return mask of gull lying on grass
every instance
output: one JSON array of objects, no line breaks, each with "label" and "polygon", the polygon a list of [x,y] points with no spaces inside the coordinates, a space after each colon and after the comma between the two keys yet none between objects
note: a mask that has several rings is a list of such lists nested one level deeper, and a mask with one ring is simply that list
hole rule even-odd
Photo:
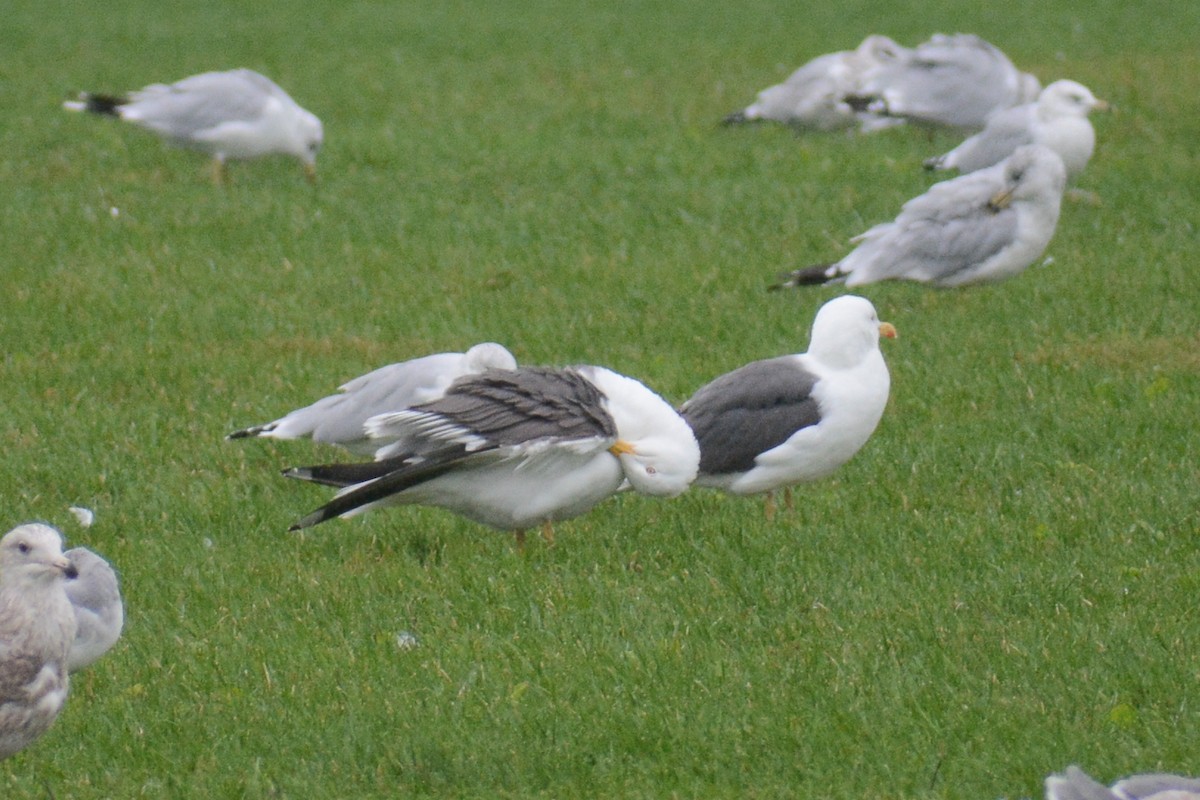
[{"label": "gull lying on grass", "polygon": [[1050,775],[1045,782],[1045,800],[1200,800],[1200,779],[1162,773],[1139,774],[1120,780],[1110,788],[1103,785],[1093,779],[1076,766],[1071,766],[1062,774]]},{"label": "gull lying on grass", "polygon": [[368,437],[364,425],[369,418],[386,413],[399,411],[441,398],[454,380],[464,376],[479,374],[489,369],[514,370],[518,365],[511,353],[500,344],[486,342],[473,346],[464,353],[439,353],[385,366],[354,379],[339,387],[339,393],[321,399],[310,405],[291,412],[278,420],[229,433],[227,439],[258,437],[281,439],[309,438],[317,442],[339,445],[355,453],[369,456],[388,442]]},{"label": "gull lying on grass", "polygon": [[301,161],[310,180],[315,178],[315,161],[323,140],[323,128],[318,118],[298,105],[286,92],[265,76],[247,68],[221,72],[206,72],[169,84],[154,84],[124,96],[83,93],[78,101],[67,101],[63,106],[69,110],[112,116],[156,133],[172,144],[213,155],[213,178],[218,183],[223,181],[225,160],[254,158],[274,154],[293,156]]},{"label": "gull lying on grass", "polygon": [[701,447],[700,473],[694,483],[742,495],[768,492],[767,517],[773,516],[772,491],[827,477],[859,451],[877,427],[889,395],[890,377],[879,346],[880,335],[893,339],[897,333],[891,324],[879,321],[874,306],[864,298],[848,295],[833,299],[821,307],[814,320],[808,352],[752,362],[719,377],[697,391],[679,411],[692,428]]},{"label": "gull lying on grass", "polygon": [[1096,98],[1088,88],[1071,80],[1059,80],[1043,89],[1036,102],[997,111],[989,117],[983,130],[967,139],[948,153],[925,161],[926,168],[940,170],[956,169],[965,174],[996,164],[1008,157],[1021,145],[1040,144],[1056,152],[1064,162],[1068,179],[1072,179],[1081,173],[1090,159],[1095,145],[1095,132],[1087,116],[1094,110],[1108,110],[1108,104]]},{"label": "gull lying on grass", "polygon": [[1019,71],[999,49],[975,35],[963,34],[948,35],[936,34],[893,64],[874,70],[857,94],[848,100],[855,108],[931,126],[942,126],[968,130],[979,130],[994,111],[1034,100],[1041,87],[1035,76]]},{"label": "gull lying on grass", "polygon": [[856,112],[844,99],[860,91],[864,80],[873,70],[896,62],[907,50],[890,38],[880,35],[870,35],[854,50],[842,51],[821,55],[798,68],[782,83],[767,88],[759,92],[754,103],[742,110],[728,115],[723,122],[730,124],[762,120],[771,120],[809,129],[832,130],[852,126],[860,120],[865,130],[877,125],[878,116],[865,112]]},{"label": "gull lying on grass", "polygon": [[75,616],[63,584],[71,564],[61,552],[62,538],[58,531],[48,525],[31,523],[18,526],[0,539],[0,759],[8,758],[26,747],[48,730],[64,704],[68,690],[67,656],[76,632]]},{"label": "gull lying on grass", "polygon": [[905,203],[895,220],[875,226],[851,240],[858,246],[836,263],[803,268],[780,276],[782,281],[770,289],[841,282],[850,287],[891,279],[905,279],[946,287],[1001,280],[1020,273],[1043,254],[1056,229],[1066,178],[1062,159],[1050,149],[1039,145],[1025,145],[1000,164],[936,184],[925,193]]},{"label": "gull lying on grass", "polygon": [[283,473],[291,477],[342,487],[334,499],[293,525],[294,530],[391,504],[418,504],[438,506],[498,529],[517,531],[519,543],[526,529],[554,521],[581,515],[628,483],[636,491],[657,496],[674,496],[684,491],[696,476],[700,455],[693,432],[669,404],[641,383],[599,366],[557,369],[525,367],[514,370],[493,370],[454,382],[441,399],[368,420],[368,434],[393,442],[377,452],[375,462],[294,468]]},{"label": "gull lying on grass", "polygon": [[75,613],[77,631],[69,651],[67,665],[70,672],[74,673],[92,664],[111,648],[119,638],[123,627],[123,606],[116,574],[107,561],[89,549],[78,547],[67,551],[65,555],[71,566],[65,586],[67,596]]}]

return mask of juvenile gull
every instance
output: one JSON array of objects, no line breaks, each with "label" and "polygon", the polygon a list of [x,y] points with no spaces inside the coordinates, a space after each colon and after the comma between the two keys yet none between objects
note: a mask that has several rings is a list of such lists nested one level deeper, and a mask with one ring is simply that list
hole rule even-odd
[{"label": "juvenile gull", "polygon": [[1110,788],[1094,780],[1076,766],[1071,766],[1062,774],[1050,775],[1045,782],[1045,800],[1200,800],[1200,779],[1162,773],[1149,773],[1136,775],[1120,780]]},{"label": "juvenile gull", "polygon": [[636,491],[665,498],[682,493],[696,476],[700,454],[693,432],[668,403],[638,381],[594,365],[560,369],[528,367],[511,370],[493,370],[454,382],[442,399],[373,418],[366,423],[369,434],[392,442],[377,452],[375,462],[295,468],[285,471],[286,476],[342,487],[333,500],[300,520],[292,530],[391,504],[421,504],[441,507],[495,528],[521,532],[533,526],[580,515],[619,490],[626,481]]},{"label": "juvenile gull", "polygon": [[61,550],[61,535],[52,527],[37,522],[16,527],[0,539],[0,760],[11,756],[29,745],[49,728],[64,704],[68,689],[67,653],[75,635],[75,617],[64,589],[64,578],[71,565]]},{"label": "juvenile gull", "polygon": [[1002,51],[977,36],[968,34],[936,34],[891,65],[874,71],[850,102],[854,107],[908,120],[922,125],[951,127],[966,130],[980,130],[993,111],[1031,101],[1036,98],[1041,85],[1033,75],[1019,71]]},{"label": "juvenile gull", "polygon": [[861,90],[865,78],[874,70],[896,62],[906,50],[890,38],[880,35],[870,35],[856,49],[825,54],[817,57],[798,68],[782,83],[767,88],[758,93],[756,101],[744,109],[726,116],[724,123],[729,124],[763,120],[776,121],[814,130],[831,130],[853,126],[856,121],[862,121],[865,127],[871,127],[873,115],[866,112],[856,112],[844,98]]},{"label": "juvenile gull", "polygon": [[[768,492],[828,476],[860,450],[878,425],[889,395],[890,377],[879,347],[879,336],[896,337],[895,327],[879,320],[872,304],[864,298],[846,294],[822,305],[814,319],[808,352],[752,362],[719,377],[698,390],[679,411],[695,432],[701,450],[700,473],[694,483],[742,495]],[[768,496],[768,516],[774,509]]]},{"label": "juvenile gull", "polygon": [[1001,280],[1020,273],[1043,254],[1056,229],[1066,177],[1062,160],[1051,149],[1038,145],[1025,145],[1002,163],[936,184],[925,193],[905,203],[895,220],[875,226],[850,240],[858,246],[836,263],[803,268],[780,276],[781,282],[770,289],[841,282],[850,287],[891,279],[905,279],[946,287]]},{"label": "juvenile gull", "polygon": [[368,419],[377,415],[402,410],[441,398],[454,380],[464,376],[479,374],[488,369],[516,369],[516,360],[506,348],[496,343],[486,342],[473,346],[464,353],[439,353],[385,366],[354,379],[339,387],[339,393],[321,399],[310,405],[292,412],[277,420],[230,433],[227,438],[263,437],[279,439],[309,438],[317,442],[339,445],[357,454],[370,455],[387,442],[368,437],[364,425]]},{"label": "juvenile gull", "polygon": [[123,625],[123,606],[116,574],[108,562],[92,551],[81,547],[66,551],[65,556],[71,564],[65,589],[75,615],[77,632],[69,650],[67,665],[69,672],[76,672],[92,664],[112,647],[120,637]]},{"label": "juvenile gull", "polygon": [[1094,110],[1107,110],[1108,104],[1096,98],[1087,87],[1071,80],[1059,80],[1043,89],[1036,102],[997,111],[989,117],[983,130],[967,139],[946,154],[927,160],[924,165],[929,169],[944,170],[955,169],[964,174],[996,164],[1008,157],[1021,145],[1040,144],[1056,152],[1064,162],[1068,179],[1073,179],[1083,171],[1091,157],[1095,144],[1095,132],[1087,116]]},{"label": "juvenile gull", "polygon": [[65,109],[115,117],[156,133],[171,144],[208,153],[213,157],[213,177],[219,184],[224,178],[224,165],[227,159],[245,159],[277,154],[295,157],[301,161],[310,180],[314,178],[316,157],[323,140],[322,124],[316,116],[301,107],[281,88],[264,76],[247,68],[228,71],[201,73],[170,84],[153,84],[124,96],[82,93],[79,100],[64,103]]}]

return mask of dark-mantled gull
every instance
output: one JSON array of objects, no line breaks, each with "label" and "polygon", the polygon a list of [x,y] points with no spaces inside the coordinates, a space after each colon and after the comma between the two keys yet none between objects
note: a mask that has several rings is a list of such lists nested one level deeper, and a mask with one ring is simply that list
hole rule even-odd
[{"label": "dark-mantled gull", "polygon": [[1035,102],[1000,110],[990,116],[983,130],[968,138],[951,151],[926,161],[925,168],[940,170],[956,169],[964,174],[996,164],[1008,157],[1021,145],[1039,144],[1054,150],[1064,162],[1068,179],[1078,176],[1091,158],[1095,144],[1095,131],[1088,117],[1091,112],[1107,110],[1107,103],[1096,98],[1088,88],[1074,81],[1060,80],[1047,85]]},{"label": "dark-mantled gull", "polygon": [[936,34],[890,65],[873,71],[859,91],[848,101],[856,108],[905,119],[916,124],[978,131],[994,111],[1034,100],[1041,88],[1035,76],[1019,71],[1002,51],[979,37],[971,34]]},{"label": "dark-mantled gull", "polygon": [[464,353],[439,353],[385,366],[356,378],[339,387],[339,393],[323,398],[308,406],[293,411],[274,421],[232,432],[226,438],[262,437],[280,439],[310,438],[316,442],[339,445],[357,454],[370,455],[388,442],[368,437],[364,425],[369,418],[423,404],[441,398],[453,381],[464,376],[479,374],[489,369],[516,369],[516,360],[507,349],[497,343],[485,342],[473,346]]},{"label": "dark-mantled gull", "polygon": [[[881,335],[892,339],[897,334],[893,325],[879,320],[873,304],[861,297],[846,294],[822,305],[813,322],[808,352],[752,362],[721,376],[699,389],[679,410],[696,435],[701,451],[700,472],[695,485],[719,488],[738,495],[762,493],[827,477],[860,450],[877,427],[889,396],[890,377],[878,344]],[[768,515],[774,509],[768,496]]]},{"label": "dark-mantled gull", "polygon": [[1045,800],[1200,800],[1200,779],[1165,773],[1149,773],[1134,775],[1117,782],[1110,788],[1094,780],[1077,766],[1070,766],[1064,773],[1051,775],[1045,781]]},{"label": "dark-mantled gull", "polygon": [[117,575],[107,561],[87,548],[77,547],[66,551],[65,555],[71,565],[65,588],[76,617],[76,633],[68,655],[68,670],[73,673],[92,664],[111,648],[120,637],[124,622],[123,606]]},{"label": "dark-mantled gull", "polygon": [[1001,280],[1020,273],[1043,254],[1056,229],[1067,176],[1060,156],[1042,145],[1025,145],[1000,164],[935,184],[925,193],[905,203],[895,220],[875,226],[850,240],[858,246],[836,263],[803,268],[780,276],[781,281],[770,289],[841,282],[850,287],[891,279],[903,279],[950,287]]},{"label": "dark-mantled gull", "polygon": [[317,117],[297,104],[285,91],[265,76],[248,69],[237,69],[229,71],[201,73],[170,84],[153,84],[124,96],[82,93],[79,100],[64,102],[64,108],[115,117],[156,133],[172,144],[210,154],[213,158],[213,177],[218,182],[222,181],[226,159],[248,159],[274,154],[291,156],[300,160],[309,178],[314,179],[316,158],[323,141],[323,127]]},{"label": "dark-mantled gull", "polygon": [[26,747],[48,730],[65,703],[68,687],[67,655],[76,631],[75,616],[65,591],[64,582],[70,563],[61,551],[62,537],[54,528],[39,522],[17,526],[0,539],[0,760],[9,757]]},{"label": "dark-mantled gull", "polygon": [[856,112],[845,99],[861,90],[865,78],[874,70],[892,64],[907,50],[885,35],[870,35],[856,49],[825,54],[815,58],[795,70],[784,82],[760,91],[754,103],[727,116],[723,122],[730,124],[763,120],[776,121],[807,129],[831,130],[849,127],[860,121],[865,128],[871,128],[873,115],[868,112]]},{"label": "dark-mantled gull", "polygon": [[392,442],[376,453],[376,462],[295,468],[285,471],[287,476],[342,487],[333,500],[300,520],[292,529],[305,528],[335,518],[397,503],[439,506],[494,528],[520,532],[534,526],[581,515],[626,484],[640,493],[668,497],[684,492],[696,475],[701,453],[691,429],[669,404],[640,382],[596,365],[565,368],[524,367],[513,370],[493,370],[454,382],[442,399],[368,420],[368,433]]}]

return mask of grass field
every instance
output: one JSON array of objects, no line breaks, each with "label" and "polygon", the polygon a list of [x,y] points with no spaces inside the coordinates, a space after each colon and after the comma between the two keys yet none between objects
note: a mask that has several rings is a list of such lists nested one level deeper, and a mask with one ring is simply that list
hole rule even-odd
[{"label": "grass field", "polygon": [[[4,188],[0,388],[4,528],[44,518],[121,569],[128,616],[124,640],[73,684],[67,707],[46,738],[0,767],[0,797],[15,798],[245,797],[983,798],[1039,796],[1044,775],[1076,762],[1102,780],[1152,768],[1200,774],[1200,352],[1198,288],[1200,20],[1175,1],[1059,0],[999,4],[727,2],[528,3],[15,1],[0,27],[0,183]],[[624,495],[557,529],[557,545],[514,549],[511,539],[435,509],[394,509],[292,535],[285,528],[328,494],[278,477],[278,468],[329,457],[309,443],[225,442],[222,434],[314,400],[349,378],[389,362],[496,339],[526,364],[598,363],[640,378],[673,401],[747,360],[803,350],[814,310],[839,289],[766,294],[776,271],[829,259],[932,182],[918,164],[957,140],[900,129],[867,139],[715,124],[808,58],[884,32],[907,44],[957,30],[980,33],[1044,80],[1076,78],[1119,109],[1097,120],[1099,150],[1080,182],[1100,203],[1066,202],[1047,264],[1002,284],[952,292],[892,283],[861,290],[901,332],[883,347],[894,379],[891,403],[871,443],[831,480],[800,490],[797,511],[765,521],[760,501],[695,491],[669,502]],[[204,159],[117,124],[62,112],[60,102],[81,89],[119,90],[234,65],[263,70],[326,123],[316,188],[288,161],[234,164],[229,187],[208,184]],[[95,509],[97,525],[83,531],[66,511],[74,503]]]}]

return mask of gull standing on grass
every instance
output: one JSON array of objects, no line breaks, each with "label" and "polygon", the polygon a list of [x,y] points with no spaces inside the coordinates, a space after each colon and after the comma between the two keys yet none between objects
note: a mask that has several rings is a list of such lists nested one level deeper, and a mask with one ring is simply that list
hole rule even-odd
[{"label": "gull standing on grass", "polygon": [[1061,157],[1042,145],[1025,145],[1000,164],[935,184],[925,193],[905,203],[895,220],[875,226],[850,240],[858,246],[836,263],[803,268],[783,275],[771,290],[806,285],[844,282],[848,288],[890,279],[914,280],[945,288],[1001,280],[1020,273],[1044,253],[1056,229],[1067,176]]},{"label": "gull standing on grass", "polygon": [[271,422],[235,431],[227,435],[227,439],[254,437],[285,439],[311,438],[315,442],[339,445],[357,454],[370,455],[386,444],[385,440],[369,437],[364,426],[368,419],[378,415],[402,410],[441,398],[454,380],[464,376],[480,374],[489,369],[513,370],[517,367],[516,358],[504,347],[492,341],[473,345],[464,353],[439,353],[385,366],[354,379],[339,387],[339,393],[321,399]]},{"label": "gull standing on grass", "polygon": [[875,70],[855,96],[849,98],[849,103],[858,108],[928,126],[976,130],[982,129],[989,115],[998,110],[1034,100],[1041,87],[1036,77],[1018,70],[1004,53],[978,36],[967,34],[936,34],[892,65]]},{"label": "gull standing on grass", "polygon": [[71,567],[61,548],[62,538],[57,530],[40,522],[17,526],[0,540],[0,760],[21,751],[48,730],[65,703],[68,690],[67,653],[76,633],[75,616],[65,591],[64,580]]},{"label": "gull standing on grass", "polygon": [[286,469],[285,476],[341,487],[334,499],[294,524],[293,530],[310,527],[340,516],[350,516],[378,507],[401,504],[422,504],[444,508],[486,525],[516,532],[519,544],[526,529],[540,524],[549,539],[551,522],[581,515],[628,483],[637,492],[670,498],[683,492],[696,476],[701,452],[690,428],[668,403],[640,382],[595,365],[560,369],[531,367],[490,371],[455,381],[440,400],[372,418],[366,424],[369,435],[392,442],[377,452],[375,462]]},{"label": "gull standing on grass", "polygon": [[1121,780],[1109,788],[1091,778],[1077,766],[1071,766],[1062,774],[1050,775],[1045,782],[1045,800],[1200,800],[1200,779],[1164,773],[1148,773],[1135,775]]},{"label": "gull standing on grass", "polygon": [[119,638],[123,627],[124,615],[118,579],[110,564],[99,555],[83,547],[67,550],[65,556],[72,565],[64,588],[75,613],[77,631],[69,651],[67,664],[69,672],[74,673],[92,664],[111,648]]},{"label": "gull standing on grass", "polygon": [[798,68],[782,83],[767,88],[758,93],[756,102],[725,117],[725,125],[762,120],[775,121],[813,130],[831,130],[850,127],[860,120],[865,130],[871,128],[878,116],[864,112],[856,112],[844,99],[861,91],[864,79],[875,69],[884,68],[900,59],[907,49],[885,36],[871,34],[856,49],[825,54],[817,57]]},{"label": "gull standing on grass", "polygon": [[213,157],[213,180],[223,183],[226,159],[248,159],[274,154],[291,156],[300,160],[310,181],[314,179],[316,158],[323,141],[323,126],[316,116],[301,107],[281,88],[264,76],[247,68],[229,71],[201,73],[170,84],[153,84],[124,96],[82,93],[79,100],[64,103],[65,109],[115,117],[156,133],[171,144],[208,153]]},{"label": "gull standing on grass", "polygon": [[1093,111],[1106,111],[1108,103],[1096,98],[1088,88],[1074,81],[1060,79],[1043,89],[1036,102],[997,111],[991,115],[982,131],[968,138],[951,151],[925,162],[926,169],[941,170],[955,169],[964,174],[996,164],[1008,157],[1021,145],[1040,144],[1056,152],[1063,159],[1068,180],[1074,179],[1083,171],[1091,157],[1095,147],[1095,131],[1087,116]]},{"label": "gull standing on grass", "polygon": [[719,377],[697,391],[679,411],[692,428],[701,447],[700,473],[694,483],[742,495],[767,493],[767,516],[774,516],[772,491],[827,477],[860,450],[879,423],[889,395],[890,377],[879,346],[880,335],[894,339],[897,330],[889,323],[879,321],[875,308],[864,298],[846,294],[822,305],[814,319],[808,352],[752,362]]}]

